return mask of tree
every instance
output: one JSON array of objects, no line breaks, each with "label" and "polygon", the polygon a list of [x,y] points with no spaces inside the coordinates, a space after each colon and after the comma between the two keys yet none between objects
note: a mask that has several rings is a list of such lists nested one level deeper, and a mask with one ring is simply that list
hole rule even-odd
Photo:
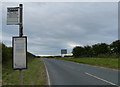
[{"label": "tree", "polygon": [[74,47],[72,52],[74,57],[83,57],[84,53],[84,48],[80,46],[76,46],[75,49]]},{"label": "tree", "polygon": [[87,57],[92,57],[93,53],[92,48],[91,46],[84,46],[84,56]]},{"label": "tree", "polygon": [[120,40],[116,40],[118,41],[115,41],[111,44],[110,45],[111,52],[116,54],[120,54]]},{"label": "tree", "polygon": [[105,43],[97,43],[99,44],[92,45],[93,53],[94,56],[98,56],[100,54],[107,54],[109,51],[109,46]]},{"label": "tree", "polygon": [[108,57],[106,58],[111,57],[116,57],[116,58],[120,57],[120,40],[116,40],[118,41],[115,41],[109,45],[105,43],[101,43],[95,44],[91,46],[87,45],[89,46],[83,46],[85,47],[78,46],[74,47],[72,52],[74,57]]}]

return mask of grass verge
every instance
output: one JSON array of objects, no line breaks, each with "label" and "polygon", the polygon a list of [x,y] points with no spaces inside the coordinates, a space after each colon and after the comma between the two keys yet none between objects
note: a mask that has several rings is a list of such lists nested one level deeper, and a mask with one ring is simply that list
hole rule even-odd
[{"label": "grass verge", "polygon": [[73,61],[74,62],[87,64],[99,66],[111,68],[118,69],[120,69],[120,67],[118,67],[118,58],[57,58],[55,59],[60,59],[69,61]]},{"label": "grass verge", "polygon": [[[23,71],[23,85],[45,85],[47,84],[46,80],[47,82],[46,77],[46,73],[43,61],[42,61],[39,59],[35,58],[31,58],[28,62],[28,69],[24,70]],[[3,85],[19,85],[19,70],[14,70],[8,66],[12,64],[6,63],[5,67],[4,65],[3,68],[3,72],[2,77],[3,81]]]}]

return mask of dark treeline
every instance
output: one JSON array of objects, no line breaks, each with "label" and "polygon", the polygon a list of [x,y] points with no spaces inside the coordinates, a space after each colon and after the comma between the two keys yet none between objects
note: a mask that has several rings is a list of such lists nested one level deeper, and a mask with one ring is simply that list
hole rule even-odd
[{"label": "dark treeline", "polygon": [[104,57],[109,58],[120,58],[120,40],[117,40],[111,43],[112,44],[101,43],[95,44],[91,46],[88,45],[83,47],[82,46],[78,46],[74,47],[72,52],[74,57],[78,58],[81,57],[97,57],[106,58]]},{"label": "dark treeline", "polygon": [[[2,62],[3,64],[7,62],[12,60],[12,47],[7,47],[5,44],[1,43],[0,42],[0,46],[2,49],[0,49],[1,50],[2,50]],[[27,57],[31,58],[34,57],[36,56],[32,54],[33,53],[27,52]]]}]

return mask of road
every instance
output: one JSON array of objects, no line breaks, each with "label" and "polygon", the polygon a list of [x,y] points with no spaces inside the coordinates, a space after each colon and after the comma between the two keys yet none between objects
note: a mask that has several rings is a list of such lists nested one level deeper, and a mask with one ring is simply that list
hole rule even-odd
[{"label": "road", "polygon": [[118,87],[118,70],[117,70],[106,68],[95,66],[90,65],[86,64],[82,64],[68,61],[63,60],[53,59],[42,58],[42,59],[45,63],[47,71],[49,83],[49,85],[115,85],[113,86]]}]

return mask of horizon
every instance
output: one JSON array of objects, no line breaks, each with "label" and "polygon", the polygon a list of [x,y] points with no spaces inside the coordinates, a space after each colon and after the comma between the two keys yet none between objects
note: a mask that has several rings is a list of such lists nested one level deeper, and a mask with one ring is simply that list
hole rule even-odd
[{"label": "horizon", "polygon": [[[40,54],[36,55],[29,51],[27,51],[33,54],[33,55],[35,55],[35,56],[46,56],[47,57],[47,56],[61,56],[61,54],[49,55],[48,54],[44,54],[44,55],[42,54],[39,55]],[[70,56],[73,55],[72,52],[68,54],[68,53],[64,55]],[[5,46],[7,46],[7,47],[12,47],[12,46],[7,46],[6,44],[3,43],[3,42],[0,42],[0,44],[4,44]],[[101,43],[96,43],[91,45],[86,45],[86,46],[91,46],[96,44],[101,44]],[[113,41],[112,43],[108,44],[106,42],[105,44],[109,45],[118,40]],[[75,47],[77,47],[76,45]],[[81,46],[84,47],[84,46]],[[61,49],[60,50],[61,51]],[[118,39],[119,40],[119,39]]]}]

